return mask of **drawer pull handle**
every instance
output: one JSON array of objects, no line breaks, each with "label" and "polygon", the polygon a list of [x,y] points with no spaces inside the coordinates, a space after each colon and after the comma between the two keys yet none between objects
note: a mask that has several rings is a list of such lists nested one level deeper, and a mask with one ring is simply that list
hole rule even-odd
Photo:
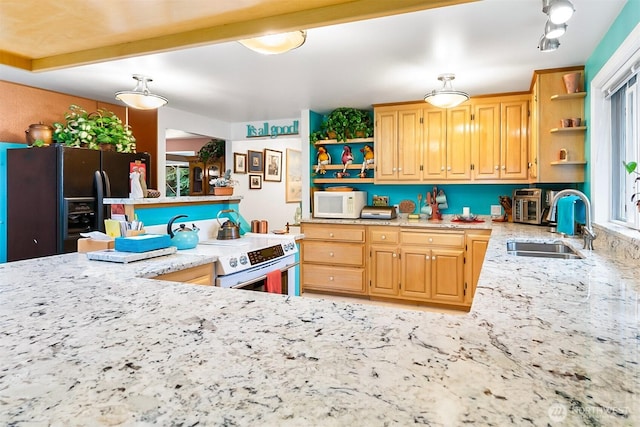
[{"label": "drawer pull handle", "polygon": [[333,238],[334,236],[334,234],[333,233],[329,233],[329,236]]}]

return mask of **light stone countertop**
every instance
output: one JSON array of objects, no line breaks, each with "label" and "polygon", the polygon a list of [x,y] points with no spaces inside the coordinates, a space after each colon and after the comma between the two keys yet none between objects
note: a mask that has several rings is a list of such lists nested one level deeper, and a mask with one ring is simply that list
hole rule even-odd
[{"label": "light stone countertop", "polygon": [[[596,249],[579,261],[517,257],[506,253],[505,242],[510,239],[554,239],[543,227],[486,223],[493,231],[471,312],[455,315],[191,285],[143,278],[212,261],[216,254],[180,251],[175,255],[123,265],[87,260],[85,254],[70,254],[0,265],[0,424],[16,426],[155,425],[371,426],[425,424],[433,425],[640,426],[640,268],[637,260],[614,259],[595,241]],[[568,239],[571,245],[581,247],[580,239]]]}]

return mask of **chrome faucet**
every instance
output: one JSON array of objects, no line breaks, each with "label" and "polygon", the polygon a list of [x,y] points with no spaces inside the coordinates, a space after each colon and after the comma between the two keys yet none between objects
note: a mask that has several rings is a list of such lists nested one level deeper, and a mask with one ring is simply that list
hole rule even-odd
[{"label": "chrome faucet", "polygon": [[[570,189],[565,189],[557,192],[551,203],[551,211],[553,211],[559,199],[566,196],[573,195],[577,196],[581,199],[585,206],[585,224],[582,228],[582,232],[584,240],[584,244],[583,248],[586,249],[593,250],[593,240],[595,240],[597,236],[592,227],[591,216],[591,205],[589,200],[585,194],[578,190]],[[557,212],[556,217],[557,219]]]}]

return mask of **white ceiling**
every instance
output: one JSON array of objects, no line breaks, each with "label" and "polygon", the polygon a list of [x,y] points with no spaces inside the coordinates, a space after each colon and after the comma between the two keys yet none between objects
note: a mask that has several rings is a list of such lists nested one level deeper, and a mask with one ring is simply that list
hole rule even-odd
[{"label": "white ceiling", "polygon": [[307,41],[301,48],[281,55],[265,56],[252,52],[236,42],[230,42],[40,73],[35,73],[0,65],[0,79],[75,95],[115,103],[114,92],[134,88],[133,74],[151,75],[150,90],[168,98],[170,107],[229,122],[269,120],[298,117],[303,108],[325,113],[337,107],[344,106],[370,109],[372,104],[422,99],[427,91],[441,86],[436,77],[445,72],[456,73],[454,88],[476,95],[529,90],[533,70],[571,66],[584,64],[624,5],[626,0],[572,0],[576,10],[556,52],[540,53],[536,47],[546,21],[541,0],[484,0],[478,2],[308,30]]}]

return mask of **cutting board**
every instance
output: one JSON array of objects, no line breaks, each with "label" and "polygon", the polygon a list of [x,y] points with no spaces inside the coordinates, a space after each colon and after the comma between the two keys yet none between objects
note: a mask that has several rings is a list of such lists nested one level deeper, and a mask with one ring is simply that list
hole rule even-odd
[{"label": "cutting board", "polygon": [[122,263],[127,263],[173,254],[178,250],[174,245],[169,247],[145,252],[134,253],[136,252],[127,252],[117,251],[113,249],[109,249],[98,251],[88,252],[87,255],[88,259],[92,260]]}]

